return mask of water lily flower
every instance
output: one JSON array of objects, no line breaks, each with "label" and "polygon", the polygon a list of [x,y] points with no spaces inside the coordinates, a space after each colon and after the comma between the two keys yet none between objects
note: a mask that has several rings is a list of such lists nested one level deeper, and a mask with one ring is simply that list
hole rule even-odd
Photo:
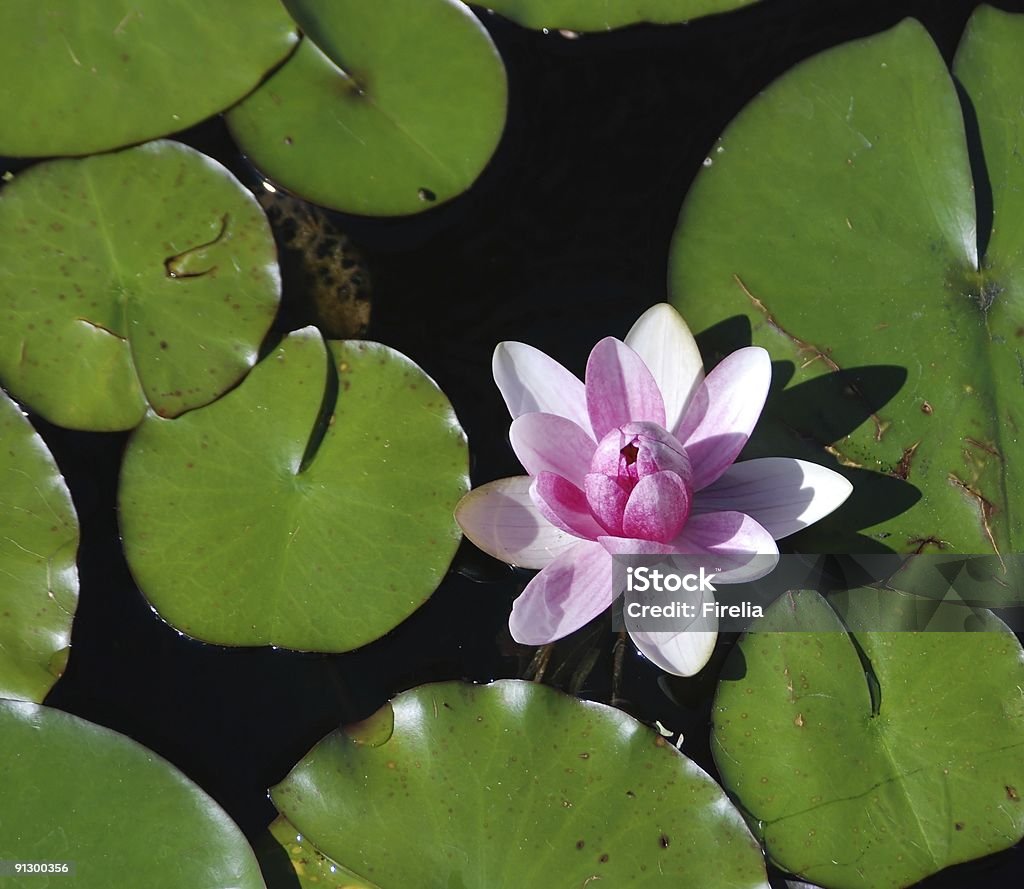
[{"label": "water lily flower", "polygon": [[[493,358],[493,375],[511,414],[510,443],[528,475],[498,480],[471,491],[458,505],[455,517],[468,538],[484,551],[512,565],[540,570],[514,603],[509,623],[512,636],[522,644],[543,645],[568,635],[610,607],[617,593],[613,584],[613,556],[696,554],[728,565],[716,582],[742,582],[766,574],[763,556],[778,556],[776,541],[819,520],[840,506],[852,490],[848,480],[826,467],[790,458],[764,458],[735,462],[757,422],[769,390],[772,364],[765,349],[748,346],[729,355],[705,377],[697,346],[685,322],[671,306],[662,303],[645,312],[622,341],[608,336],[592,348],[583,382],[547,354],[518,341],[499,343]],[[718,633],[709,631],[630,632],[636,646],[663,670],[680,675],[693,675],[709,660]]]}]

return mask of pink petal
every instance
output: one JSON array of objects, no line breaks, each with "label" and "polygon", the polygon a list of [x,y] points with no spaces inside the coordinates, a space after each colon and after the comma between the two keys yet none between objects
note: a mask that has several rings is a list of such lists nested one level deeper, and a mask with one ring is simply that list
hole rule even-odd
[{"label": "pink petal", "polygon": [[537,412],[554,414],[571,420],[587,432],[590,428],[584,385],[580,380],[556,361],[534,347],[519,342],[502,342],[495,349],[492,361],[493,376],[513,419],[526,413]]},{"label": "pink petal", "polygon": [[626,444],[635,443],[637,448],[635,469],[630,474],[635,477],[667,469],[687,478],[691,472],[690,462],[681,443],[661,426],[650,422],[630,422],[607,433],[598,444],[591,461],[591,471],[612,475],[626,475],[628,468],[622,451]]},{"label": "pink petal", "polygon": [[840,474],[820,465],[790,458],[778,457],[756,459],[733,464],[714,482],[694,497],[693,512],[695,516],[702,513],[734,510],[748,514],[777,540],[815,523],[839,507],[852,491],[852,485]]},{"label": "pink petal", "polygon": [[704,378],[702,359],[691,332],[677,311],[670,305],[662,303],[651,308],[640,317],[625,338],[625,343],[638,354],[650,371],[663,397],[666,421],[663,425],[670,431],[677,426],[692,396]]},{"label": "pink petal", "polygon": [[593,540],[604,531],[592,515],[585,494],[577,487],[562,477],[550,472],[541,472],[534,479],[530,489],[530,495],[536,507],[547,520],[557,527],[579,538]]},{"label": "pink petal", "polygon": [[637,473],[641,476],[652,474],[657,471],[670,470],[688,481],[692,474],[691,463],[682,444],[663,428],[651,423],[632,423],[623,428],[623,433],[628,436],[633,435],[638,439],[638,450],[636,460]]},{"label": "pink petal", "polygon": [[572,421],[553,414],[541,413],[527,413],[516,418],[511,425],[509,434],[512,446],[521,463],[530,475],[535,476],[542,472],[552,472],[565,478],[578,486],[582,486],[596,447],[589,434]]},{"label": "pink petal", "polygon": [[677,553],[695,555],[695,564],[703,565],[707,570],[715,570],[718,583],[739,583],[759,579],[774,570],[778,560],[778,548],[769,532],[749,516],[739,512],[726,511],[691,516],[680,534],[671,542]]},{"label": "pink petal", "polygon": [[530,498],[529,488],[533,481],[528,475],[494,481],[471,491],[461,499],[455,510],[455,517],[467,538],[486,553],[507,563],[526,568],[543,568],[563,552],[578,543],[578,539],[551,525],[539,512]]},{"label": "pink petal", "polygon": [[546,644],[566,636],[587,623],[610,606],[613,600],[612,559],[598,543],[578,542],[574,547],[563,553],[539,573],[528,585],[513,605],[509,626],[513,638],[522,644],[533,645]]},{"label": "pink petal", "polygon": [[683,481],[676,473],[669,471],[659,471],[641,478],[629,496],[623,515],[622,524],[623,534],[628,537],[665,542],[673,540],[685,523],[690,511],[690,496]]},{"label": "pink petal", "polygon": [[[630,630],[631,639],[644,656],[665,672],[680,676],[691,676],[696,674],[707,664],[713,652],[717,638],[717,629],[711,630],[688,629],[680,632],[656,631],[647,632],[636,630]],[[717,617],[695,618],[695,623],[717,624]]]},{"label": "pink petal", "polygon": [[708,375],[687,411],[677,435],[684,445],[693,467],[693,489],[698,491],[716,480],[735,460],[746,443],[761,413],[771,383],[771,363],[767,352],[759,347],[747,347],[730,354]]},{"label": "pink petal", "polygon": [[629,492],[615,479],[602,473],[589,473],[585,479],[585,490],[587,501],[593,515],[609,534],[622,535],[622,521],[624,509],[629,498]]},{"label": "pink petal", "polygon": [[598,343],[591,352],[586,369],[586,403],[595,439],[599,441],[608,432],[631,421],[649,421],[665,426],[665,409],[661,394],[650,371],[639,356],[622,342],[612,337],[607,337]]},{"label": "pink petal", "polygon": [[617,428],[610,431],[600,439],[591,462],[591,471],[611,476],[623,476],[627,474],[626,460],[621,451],[630,440]]}]

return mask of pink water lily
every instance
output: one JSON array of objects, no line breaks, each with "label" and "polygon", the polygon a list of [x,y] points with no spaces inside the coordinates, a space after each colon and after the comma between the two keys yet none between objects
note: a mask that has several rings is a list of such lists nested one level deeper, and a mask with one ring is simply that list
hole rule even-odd
[{"label": "pink water lily", "polygon": [[[535,645],[550,643],[574,631],[608,608],[616,596],[612,577],[613,555],[697,555],[727,566],[717,582],[741,582],[765,574],[764,561],[751,556],[779,554],[775,541],[819,520],[840,506],[852,490],[848,480],[827,468],[791,458],[763,458],[734,463],[749,438],[767,397],[772,372],[768,352],[756,346],[732,352],[705,378],[698,349],[686,324],[672,307],[662,303],[645,312],[622,341],[609,336],[596,344],[589,357],[583,382],[545,353],[517,341],[498,344],[493,361],[494,377],[511,414],[510,442],[528,475],[498,480],[471,491],[457,506],[456,517],[466,536],[484,551],[512,565],[540,569],[513,605],[509,629],[518,642]],[[708,661],[717,635],[713,629],[703,632],[631,632],[635,645],[662,669],[680,675],[693,675]]]}]

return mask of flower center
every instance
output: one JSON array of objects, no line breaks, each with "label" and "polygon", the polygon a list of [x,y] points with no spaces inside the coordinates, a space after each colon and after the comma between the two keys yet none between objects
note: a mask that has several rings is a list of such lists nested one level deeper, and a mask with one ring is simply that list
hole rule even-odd
[{"label": "flower center", "polygon": [[588,506],[600,525],[612,535],[667,542],[678,534],[689,515],[692,496],[692,469],[684,448],[675,437],[657,424],[646,422],[634,422],[610,431],[597,446],[585,484]]}]

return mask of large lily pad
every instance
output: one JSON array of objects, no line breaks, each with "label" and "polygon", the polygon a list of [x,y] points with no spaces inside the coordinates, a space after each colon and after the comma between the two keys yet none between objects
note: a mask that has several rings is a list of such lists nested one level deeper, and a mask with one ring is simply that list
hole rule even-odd
[{"label": "large lily pad", "polygon": [[15,403],[0,390],[0,698],[41,701],[63,671],[69,649],[71,626],[78,595],[78,578],[75,560],[79,537],[77,519],[67,486],[47,447]]},{"label": "large lily pad", "polygon": [[146,886],[152,889],[261,889],[264,885],[254,854],[239,829],[210,797],[170,764],[127,737],[61,711],[29,703],[0,701],[0,782],[4,796],[4,815],[0,819],[0,859],[73,864],[73,875],[23,877],[13,885],[74,886],[78,889],[107,889],[111,886]]},{"label": "large lily pad", "polygon": [[296,38],[294,26],[278,0],[246,0],[243,13],[236,0],[210,0],[199,5],[187,0],[91,0],[87,4],[68,0],[37,0],[0,4],[0,34],[4,34],[4,49],[0,56],[0,154],[23,156],[82,154],[102,151],[179,131],[235,103],[293,48]]},{"label": "large lily pad", "polygon": [[708,15],[729,11],[753,4],[760,0],[613,0],[609,2],[596,2],[592,0],[479,0],[479,4],[529,28],[540,29],[564,29],[587,32],[610,30],[642,22],[661,24],[684,22]]},{"label": "large lily pad", "polygon": [[161,415],[172,416],[215,399],[248,371],[277,309],[280,287],[274,242],[266,219],[252,195],[220,164],[184,145],[161,141],[109,155],[39,164],[16,177],[0,194],[0,378],[17,398],[54,423],[76,429],[109,430],[132,428],[150,405]]},{"label": "large lily pad", "polygon": [[324,341],[313,328],[295,332],[253,370],[243,384],[212,405],[170,421],[150,414],[135,432],[126,450],[120,486],[120,515],[126,555],[136,581],[163,618],[192,637],[229,645],[274,645],[303,650],[344,651],[381,637],[420,606],[442,580],[460,538],[451,510],[468,487],[466,439],[445,396],[415,364],[390,348],[371,342]]},{"label": "large lily pad", "polygon": [[[1024,18],[983,7],[974,14],[957,56],[955,73],[965,88],[963,107],[950,73],[924,28],[908,19],[887,33],[841,46],[803,63],[770,86],[735,119],[712,149],[682,209],[671,260],[674,301],[697,330],[733,316],[746,316],[755,340],[794,368],[790,389],[805,395],[781,411],[778,398],[754,439],[750,454],[786,453],[834,463],[856,483],[850,507],[835,516],[899,552],[946,548],[971,553],[1019,551],[1024,546],[1024,399],[1020,397],[1024,362]],[[711,352],[727,352],[742,342],[742,325],[719,325],[706,338]],[[827,525],[818,539],[843,549],[859,545]],[[974,114],[980,127],[980,150],[969,156]],[[995,225],[986,246],[990,183]],[[914,485],[922,496],[915,498],[899,492]]]},{"label": "large lily pad", "polygon": [[[750,816],[770,856],[784,868],[830,889],[878,889],[906,886],[945,867],[1012,846],[1024,836],[1024,654],[1016,637],[989,614],[978,623],[984,632],[896,632],[908,619],[908,597],[897,597],[888,611],[876,590],[862,590],[845,596],[845,625],[819,594],[803,591],[778,600],[732,655],[736,678],[721,681],[715,701],[712,749],[724,782]],[[950,622],[962,619],[963,609],[951,607]]]},{"label": "large lily pad", "polygon": [[503,63],[487,33],[466,6],[456,0],[392,0],[370,3],[359,0],[289,0],[288,5],[306,34],[294,56],[259,89],[227,115],[235,139],[262,171],[277,183],[311,201],[340,210],[371,215],[409,214],[425,210],[464,191],[477,178],[496,148],[504,126],[507,88]]},{"label": "large lily pad", "polygon": [[402,694],[363,724],[328,736],[271,792],[275,804],[311,843],[382,889],[427,884],[479,889],[543,884],[582,886],[599,880],[615,886],[693,885],[708,888],[768,887],[761,853],[736,810],[710,777],[657,734],[619,710],[571,698],[549,688],[521,681],[500,681],[483,687],[457,683],[430,684]]}]

